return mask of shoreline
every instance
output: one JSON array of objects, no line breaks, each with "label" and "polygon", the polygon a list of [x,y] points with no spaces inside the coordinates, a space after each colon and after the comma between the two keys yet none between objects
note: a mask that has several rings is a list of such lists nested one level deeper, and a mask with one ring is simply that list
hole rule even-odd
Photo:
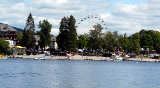
[{"label": "shoreline", "polygon": [[[95,56],[88,56],[74,55],[76,56],[72,56],[68,58],[67,56],[45,56],[45,59],[50,60],[85,60],[100,61],[116,61],[118,60],[114,60],[109,57]],[[145,58],[125,58],[124,61],[128,61],[143,62],[160,62],[160,59]],[[41,58],[41,56],[39,55],[17,55],[13,57],[15,58],[30,59]],[[6,56],[2,57],[8,59],[9,58],[13,58],[11,57]]]},{"label": "shoreline", "polygon": [[[103,60],[110,60],[110,58],[108,57],[94,56],[88,56],[74,55],[76,56],[72,56],[68,58],[67,56],[45,56],[45,59],[50,59],[57,60],[55,59],[62,60],[64,59],[65,60],[100,60],[98,61]],[[41,56],[39,55],[16,55],[15,58],[19,58],[28,59],[41,58]]]}]

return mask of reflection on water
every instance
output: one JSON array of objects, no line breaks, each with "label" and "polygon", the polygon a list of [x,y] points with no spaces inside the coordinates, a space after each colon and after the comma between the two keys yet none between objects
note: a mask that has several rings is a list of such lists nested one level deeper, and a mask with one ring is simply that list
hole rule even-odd
[{"label": "reflection on water", "polygon": [[159,63],[146,63],[124,62],[116,62],[94,61],[78,61],[56,60],[22,60],[18,59],[16,60],[0,60],[0,88],[160,88],[160,80],[159,82],[160,75],[159,77],[160,72]]}]

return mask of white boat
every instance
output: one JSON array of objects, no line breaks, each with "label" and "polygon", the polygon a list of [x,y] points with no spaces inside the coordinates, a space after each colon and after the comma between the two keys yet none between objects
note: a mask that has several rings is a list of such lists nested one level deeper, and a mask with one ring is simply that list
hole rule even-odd
[{"label": "white boat", "polygon": [[39,58],[33,58],[36,60],[42,60],[46,59],[45,56],[45,54],[40,54],[41,57]]},{"label": "white boat", "polygon": [[117,60],[122,61],[124,59],[118,55],[116,55],[115,58]]},{"label": "white boat", "polygon": [[33,59],[38,60],[40,58],[35,58]]}]

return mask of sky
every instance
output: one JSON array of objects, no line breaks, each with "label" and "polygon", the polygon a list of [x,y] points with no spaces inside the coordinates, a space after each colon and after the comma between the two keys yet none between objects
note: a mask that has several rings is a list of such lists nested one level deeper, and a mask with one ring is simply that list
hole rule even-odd
[{"label": "sky", "polygon": [[59,24],[62,17],[72,15],[76,17],[77,22],[77,30],[78,34],[88,33],[90,29],[90,27],[97,23],[101,23],[102,22],[96,19],[88,19],[84,21],[79,24],[78,23],[80,19],[88,16],[97,16],[103,20],[106,25],[103,25],[104,29],[103,31],[119,31],[117,32],[124,34],[122,33],[132,34],[141,30],[142,29],[151,29],[158,30],[159,32],[160,26],[160,0],[1,0],[0,3],[0,22],[2,23],[6,23],[10,25],[18,27],[23,29],[25,25],[27,17],[31,11],[34,18],[35,23],[36,27],[36,30],[39,30],[37,26],[39,21],[42,20],[46,19],[53,25],[51,33],[57,35],[59,32]]}]

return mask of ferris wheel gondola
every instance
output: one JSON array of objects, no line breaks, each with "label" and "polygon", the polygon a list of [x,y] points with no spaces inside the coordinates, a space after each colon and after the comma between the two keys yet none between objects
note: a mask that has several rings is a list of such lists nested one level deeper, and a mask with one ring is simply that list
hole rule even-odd
[{"label": "ferris wheel gondola", "polygon": [[87,15],[89,16],[81,17],[78,19],[77,20],[77,26],[79,26],[84,23],[86,22],[88,24],[89,28],[92,28],[94,26],[92,25],[101,24],[104,29],[107,29],[105,21],[101,18],[102,17],[91,15]]}]

